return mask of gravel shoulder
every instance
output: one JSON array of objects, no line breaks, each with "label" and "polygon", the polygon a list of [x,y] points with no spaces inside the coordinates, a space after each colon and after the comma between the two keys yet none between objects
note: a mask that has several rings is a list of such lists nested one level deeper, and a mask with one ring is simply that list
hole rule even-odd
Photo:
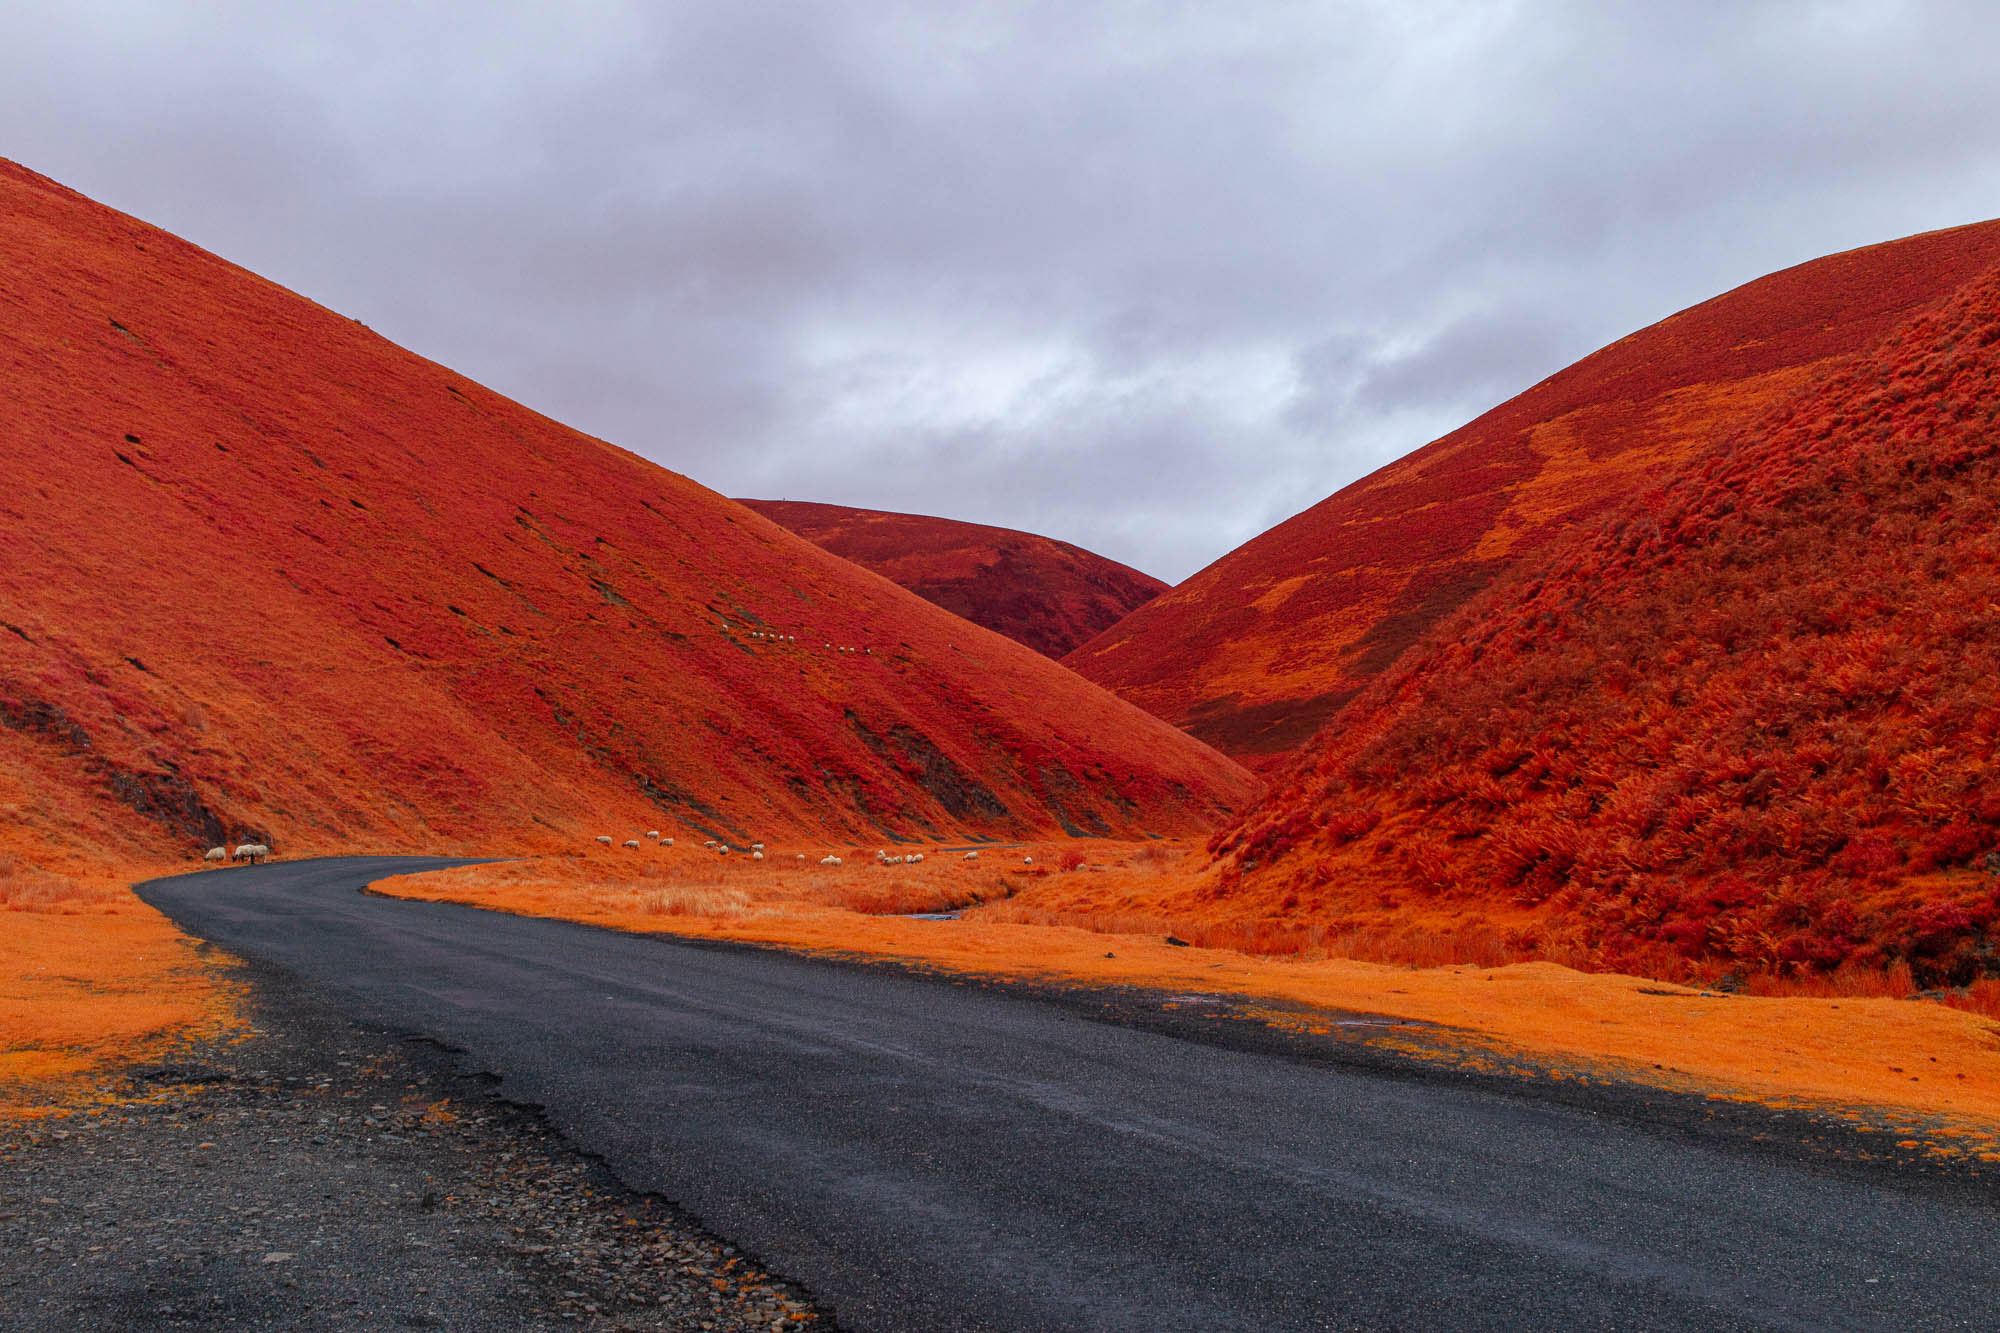
[{"label": "gravel shoulder", "polygon": [[662,1201],[628,1191],[597,1162],[569,1148],[536,1112],[494,1097],[490,1077],[463,1071],[451,1053],[427,1041],[356,1024],[326,1009],[280,972],[251,966],[253,1035],[234,1044],[191,1047],[170,1063],[135,1069],[113,1104],[70,1115],[0,1126],[0,1330],[431,1328],[504,1331],[561,1327],[613,1330],[828,1330],[834,1326],[803,1294]]}]

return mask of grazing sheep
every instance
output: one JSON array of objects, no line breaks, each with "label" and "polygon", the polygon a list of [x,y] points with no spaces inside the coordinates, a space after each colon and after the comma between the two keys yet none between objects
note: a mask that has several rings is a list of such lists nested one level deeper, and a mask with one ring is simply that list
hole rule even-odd
[{"label": "grazing sheep", "polygon": [[218,846],[208,849],[204,856],[205,861],[214,862],[226,861],[229,855],[227,847]]},{"label": "grazing sheep", "polygon": [[977,860],[979,855],[977,851],[969,851],[961,858],[966,861],[973,861]]},{"label": "grazing sheep", "polygon": [[623,848],[632,849],[637,849],[641,845],[638,839],[628,839],[621,844]]},{"label": "grazing sheep", "polygon": [[819,862],[822,866],[832,866],[837,867],[843,864],[842,858],[832,855],[828,855]]},{"label": "grazing sheep", "polygon": [[726,844],[718,846],[718,854],[726,856],[729,853],[730,849]]},{"label": "grazing sheep", "polygon": [[713,850],[719,845],[714,839],[704,840],[704,846],[706,849]]},{"label": "grazing sheep", "polygon": [[765,859],[764,851],[759,850],[753,850],[751,854],[753,860],[761,861]]},{"label": "grazing sheep", "polygon": [[675,840],[670,837],[661,840],[659,845],[663,847],[671,847],[675,845]]},{"label": "grazing sheep", "polygon": [[259,843],[238,844],[231,859],[246,860],[254,864],[269,856],[270,848],[266,845]]},{"label": "grazing sheep", "polygon": [[797,854],[796,860],[801,863],[805,862],[807,858],[804,854]]},{"label": "grazing sheep", "polygon": [[765,850],[765,845],[761,842],[753,842],[750,846],[752,851],[761,851]]},{"label": "grazing sheep", "polygon": [[905,859],[910,863],[921,863],[924,859],[924,854],[920,853],[912,853]]},{"label": "grazing sheep", "polygon": [[595,839],[596,842],[607,847],[613,845],[613,839],[608,835],[598,835]]},{"label": "grazing sheep", "polygon": [[657,840],[661,836],[659,830],[648,830],[645,835],[648,839]]},{"label": "grazing sheep", "polygon": [[1023,861],[1024,864],[1031,865],[1034,863],[1034,858],[1030,855],[1028,856],[1024,856]]}]

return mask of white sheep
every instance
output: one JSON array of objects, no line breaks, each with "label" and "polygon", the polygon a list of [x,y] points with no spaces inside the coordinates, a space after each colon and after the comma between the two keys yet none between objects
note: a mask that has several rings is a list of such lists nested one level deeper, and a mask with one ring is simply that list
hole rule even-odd
[{"label": "white sheep", "polygon": [[726,856],[731,849],[725,844],[718,846],[718,854]]},{"label": "white sheep", "polygon": [[637,849],[641,845],[638,839],[627,839],[621,844],[623,848],[632,849]]},{"label": "white sheep", "polygon": [[204,856],[205,861],[212,862],[226,861],[229,857],[228,848],[219,846],[208,849]]},{"label": "white sheep", "polygon": [[832,866],[837,867],[843,864],[842,858],[830,854],[820,860],[819,864],[823,866]]},{"label": "white sheep", "polygon": [[979,855],[977,851],[967,851],[962,858],[964,861],[973,861],[977,860]]},{"label": "white sheep", "polygon": [[761,842],[754,842],[750,845],[752,851],[761,851],[765,850],[765,845]]},{"label": "white sheep", "polygon": [[807,859],[804,854],[796,854],[796,861],[803,864]]},{"label": "white sheep", "polygon": [[608,835],[597,835],[595,841],[599,844],[608,847],[613,844],[613,839]]},{"label": "white sheep", "polygon": [[268,846],[260,843],[246,843],[237,845],[233,855],[233,859],[240,860],[247,860],[254,864],[270,855],[270,850]]},{"label": "white sheep", "polygon": [[657,830],[648,830],[645,835],[647,839],[658,840],[662,834]]},{"label": "white sheep", "polygon": [[662,838],[659,845],[663,847],[674,847],[675,841],[672,837]]},{"label": "white sheep", "polygon": [[1027,865],[1032,865],[1034,862],[1034,858],[1030,855],[1023,857],[1023,863]]},{"label": "white sheep", "polygon": [[765,855],[763,851],[759,850],[753,850],[751,854],[753,860],[760,861],[765,860]]},{"label": "white sheep", "polygon": [[921,863],[924,859],[924,854],[920,853],[912,853],[906,859],[910,864]]}]

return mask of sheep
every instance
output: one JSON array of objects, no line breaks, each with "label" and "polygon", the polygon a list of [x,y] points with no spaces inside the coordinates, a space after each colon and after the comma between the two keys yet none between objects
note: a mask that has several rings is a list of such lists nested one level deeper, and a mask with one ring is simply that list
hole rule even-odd
[{"label": "sheep", "polygon": [[672,837],[662,838],[659,845],[663,847],[674,847],[675,841]]},{"label": "sheep", "polygon": [[638,839],[627,839],[620,845],[627,849],[637,849],[641,845]]},{"label": "sheep", "polygon": [[977,860],[979,855],[977,851],[967,851],[961,859],[967,861],[973,861]]},{"label": "sheep", "polygon": [[241,860],[247,860],[254,864],[269,856],[271,850],[267,845],[259,843],[246,843],[237,845],[232,859]]},{"label": "sheep", "polygon": [[924,854],[920,853],[911,853],[906,857],[906,861],[913,864],[920,863],[924,860]]},{"label": "sheep", "polygon": [[751,854],[753,860],[760,861],[765,860],[765,855],[763,851],[759,850],[753,850]]},{"label": "sheep", "polygon": [[842,858],[830,854],[820,860],[819,864],[823,866],[832,866],[837,867],[843,864]]},{"label": "sheep", "polygon": [[1034,858],[1030,855],[1023,857],[1023,863],[1027,865],[1032,865],[1034,862]]},{"label": "sheep", "polygon": [[203,860],[210,862],[226,861],[229,855],[227,847],[218,846],[208,849]]},{"label": "sheep", "polygon": [[881,864],[885,866],[891,866],[903,864],[904,859],[901,855],[881,858]]},{"label": "sheep", "polygon": [[657,830],[650,830],[646,832],[645,837],[652,840],[658,840],[662,834]]},{"label": "sheep", "polygon": [[804,854],[796,854],[796,861],[803,864],[807,859]]},{"label": "sheep", "polygon": [[753,842],[750,846],[752,851],[760,852],[765,850],[765,844],[761,842]]},{"label": "sheep", "polygon": [[719,845],[714,839],[709,839],[704,841],[703,845],[705,849],[714,850]]},{"label": "sheep", "polygon": [[729,846],[725,844],[718,846],[718,854],[726,856],[730,850]]},{"label": "sheep", "polygon": [[609,847],[613,844],[613,839],[608,835],[598,835],[594,840],[599,844]]}]

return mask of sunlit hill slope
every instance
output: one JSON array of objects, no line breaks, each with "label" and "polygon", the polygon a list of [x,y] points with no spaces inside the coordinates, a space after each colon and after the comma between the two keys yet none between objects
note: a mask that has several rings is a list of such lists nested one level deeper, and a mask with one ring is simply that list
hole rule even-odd
[{"label": "sunlit hill slope", "polygon": [[1503,572],[1662,477],[1699,447],[1757,417],[2000,258],[2000,224],[1984,223],[1826,257],[1760,279],[1615,342],[1419,451],[1363,479],[1253,540],[1140,609],[1065,659],[1075,669],[1256,767],[1280,763],[1426,631]]},{"label": "sunlit hill slope", "polygon": [[807,502],[750,499],[740,502],[819,546],[874,571],[943,608],[1056,659],[1163,591],[1168,584],[1067,542],[1013,530],[941,518]]},{"label": "sunlit hill slope", "polygon": [[1200,829],[1252,789],[1236,765],[1023,647],[961,621],[688,480],[548,420],[250,273],[11,164],[0,164],[0,375],[9,408],[0,426],[0,847],[117,857],[256,834],[285,852],[346,847],[523,847],[645,827],[730,838],[809,833],[837,839]]},{"label": "sunlit hill slope", "polygon": [[1227,868],[1206,887],[1204,910],[1245,917],[1317,921],[1398,910],[1520,920],[1529,935],[1571,939],[1614,966],[1782,971],[1909,965],[1922,985],[2000,974],[1991,931],[2000,916],[2000,690],[2000,269],[1983,275],[1752,425],[1723,438],[1530,571],[1495,587],[1352,702],[1257,808],[1217,839]]}]

